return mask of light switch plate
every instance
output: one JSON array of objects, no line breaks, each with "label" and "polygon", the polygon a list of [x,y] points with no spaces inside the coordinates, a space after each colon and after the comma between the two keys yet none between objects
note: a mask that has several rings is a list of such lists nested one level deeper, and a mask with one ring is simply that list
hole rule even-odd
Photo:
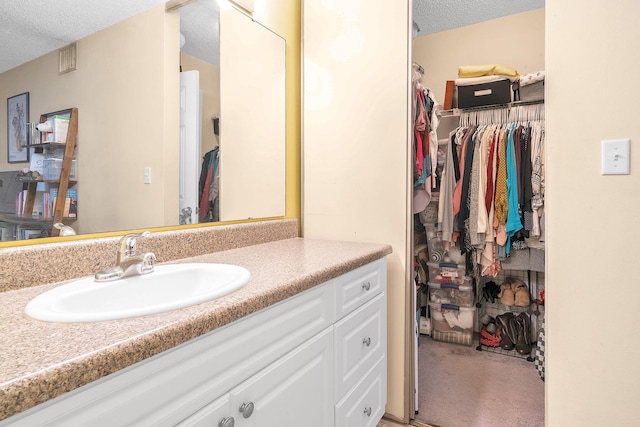
[{"label": "light switch plate", "polygon": [[617,174],[630,174],[630,139],[620,139],[618,140],[602,140],[602,175]]}]

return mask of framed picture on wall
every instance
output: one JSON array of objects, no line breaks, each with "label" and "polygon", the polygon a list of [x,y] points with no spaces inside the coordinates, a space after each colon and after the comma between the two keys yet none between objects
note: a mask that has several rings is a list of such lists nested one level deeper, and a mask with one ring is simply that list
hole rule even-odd
[{"label": "framed picture on wall", "polygon": [[29,119],[29,91],[7,99],[7,143],[8,163],[21,163],[29,161],[29,150],[27,146],[28,140],[27,123]]}]

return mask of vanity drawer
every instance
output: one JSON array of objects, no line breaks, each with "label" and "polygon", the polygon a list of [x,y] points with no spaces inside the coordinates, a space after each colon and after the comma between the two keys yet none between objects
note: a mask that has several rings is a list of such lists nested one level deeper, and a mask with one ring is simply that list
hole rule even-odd
[{"label": "vanity drawer", "polygon": [[336,405],[335,412],[335,427],[375,427],[378,423],[384,414],[387,398],[387,386],[386,357],[384,354],[375,364],[372,370],[368,372],[364,378],[357,384],[355,388]]},{"label": "vanity drawer", "polygon": [[365,305],[335,324],[335,337],[336,359],[335,370],[336,380],[335,385],[336,397],[339,399],[358,382],[380,357],[386,353],[386,303],[385,294],[381,293]]},{"label": "vanity drawer", "polygon": [[340,319],[380,293],[385,291],[386,277],[386,261],[384,258],[361,267],[345,274],[335,279],[336,293],[336,319]]}]

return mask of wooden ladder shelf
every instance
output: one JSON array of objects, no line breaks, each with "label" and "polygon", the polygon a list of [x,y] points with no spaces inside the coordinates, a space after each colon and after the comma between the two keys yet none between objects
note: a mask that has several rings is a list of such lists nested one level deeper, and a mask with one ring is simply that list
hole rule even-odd
[{"label": "wooden ladder shelf", "polygon": [[[70,113],[69,125],[66,139],[64,152],[58,186],[58,192],[56,198],[54,211],[52,213],[53,224],[59,223],[63,221],[67,191],[70,185],[70,176],[76,142],[78,126],[78,108],[72,108],[58,113]],[[26,202],[24,212],[32,212],[36,196],[37,182],[29,182]],[[55,237],[59,236],[60,230],[52,225],[51,236]],[[40,116],[40,123],[46,122],[52,114],[45,114]]]}]

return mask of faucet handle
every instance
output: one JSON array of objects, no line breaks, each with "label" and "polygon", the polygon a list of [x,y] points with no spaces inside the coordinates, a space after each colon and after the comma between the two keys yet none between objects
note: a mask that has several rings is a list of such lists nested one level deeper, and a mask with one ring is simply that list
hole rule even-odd
[{"label": "faucet handle", "polygon": [[131,256],[135,255],[136,249],[136,239],[139,237],[145,237],[151,234],[149,231],[146,231],[141,233],[129,233],[123,236],[120,240],[119,245],[118,258],[118,262],[120,262],[122,257]]},{"label": "faucet handle", "polygon": [[144,253],[142,265],[140,265],[140,274],[146,274],[150,273],[154,271],[154,267],[156,262],[156,255],[150,252],[146,252],[148,253]]}]

